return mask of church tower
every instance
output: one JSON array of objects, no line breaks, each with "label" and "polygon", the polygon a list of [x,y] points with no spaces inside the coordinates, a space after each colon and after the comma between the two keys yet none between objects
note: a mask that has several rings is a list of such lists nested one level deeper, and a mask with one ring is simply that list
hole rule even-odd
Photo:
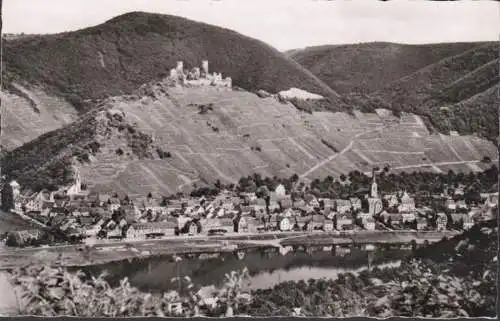
[{"label": "church tower", "polygon": [[375,170],[373,170],[372,173],[372,177],[371,194],[371,198],[378,198],[378,187],[376,181],[376,177]]},{"label": "church tower", "polygon": [[178,74],[183,74],[184,72],[184,68],[183,61],[177,61],[177,63],[176,70]]},{"label": "church tower", "polygon": [[209,71],[208,66],[208,60],[203,60],[202,63],[202,70],[205,75],[208,75]]},{"label": "church tower", "polygon": [[379,199],[378,191],[378,187],[376,181],[376,174],[374,169],[372,172],[372,181],[370,197],[368,198],[369,208],[369,216],[373,217],[375,215],[379,213],[383,210],[383,205],[380,198]]},{"label": "church tower", "polygon": [[70,189],[67,190],[67,194],[71,196],[72,195],[77,195],[81,193],[82,192],[81,187],[82,183],[80,174],[77,168],[74,165],[73,169],[74,177],[74,184],[68,188]]}]

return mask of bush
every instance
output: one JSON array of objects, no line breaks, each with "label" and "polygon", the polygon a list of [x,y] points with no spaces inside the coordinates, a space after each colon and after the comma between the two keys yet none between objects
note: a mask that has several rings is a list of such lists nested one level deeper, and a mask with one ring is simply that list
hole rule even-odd
[{"label": "bush", "polygon": [[249,276],[246,268],[239,272],[234,271],[226,275],[225,283],[216,293],[216,307],[205,306],[202,299],[197,293],[198,287],[194,285],[189,277],[173,278],[172,282],[177,282],[188,292],[182,295],[174,291],[161,294],[144,293],[131,286],[127,278],[121,280],[119,286],[112,288],[106,280],[106,273],[96,277],[86,275],[82,272],[70,273],[62,267],[55,268],[44,266],[31,266],[13,271],[10,276],[12,283],[21,290],[21,298],[26,304],[20,308],[19,314],[25,315],[46,316],[114,317],[147,316],[175,316],[173,311],[169,310],[169,303],[183,303],[183,312],[180,316],[190,317],[203,315],[210,316],[232,316],[233,307],[237,311],[241,305],[248,305],[251,301],[251,297],[246,290],[246,284]]},{"label": "bush", "polygon": [[160,159],[169,158],[171,157],[171,153],[169,152],[164,151],[164,150],[159,147],[156,150],[157,153],[160,158]]}]

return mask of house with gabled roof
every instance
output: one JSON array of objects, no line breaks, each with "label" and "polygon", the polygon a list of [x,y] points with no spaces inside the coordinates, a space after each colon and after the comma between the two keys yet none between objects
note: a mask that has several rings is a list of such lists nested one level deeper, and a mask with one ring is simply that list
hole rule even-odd
[{"label": "house with gabled roof", "polygon": [[54,203],[55,203],[55,207],[59,207],[62,208],[66,207],[70,200],[62,197],[59,198],[55,198]]},{"label": "house with gabled roof", "polygon": [[486,196],[484,204],[489,208],[494,208],[492,207],[498,206],[498,201],[499,193],[497,192],[495,193],[490,193]]},{"label": "house with gabled roof", "polygon": [[320,208],[320,204],[317,198],[312,198],[308,203],[308,205],[314,208]]},{"label": "house with gabled roof", "polygon": [[89,216],[80,216],[78,219],[79,224],[82,226],[90,226],[94,224],[95,220],[93,217]]},{"label": "house with gabled roof", "polygon": [[160,236],[171,236],[175,235],[175,231],[178,225],[174,222],[168,221],[166,222],[138,223],[134,223],[128,226],[126,230],[126,235],[127,239],[145,239],[149,237]]},{"label": "house with gabled roof", "polygon": [[396,213],[392,213],[390,214],[389,215],[389,220],[392,226],[395,227],[399,227],[404,223],[402,214]]},{"label": "house with gabled roof", "polygon": [[309,214],[311,214],[315,212],[315,208],[311,205],[308,204],[306,205],[301,209],[304,211]]},{"label": "house with gabled roof", "polygon": [[454,224],[460,224],[460,227],[464,229],[468,229],[474,225],[474,223],[471,217],[468,216],[470,215],[459,213],[461,214],[455,213],[451,213],[453,214],[450,214],[451,219]]},{"label": "house with gabled roof", "polygon": [[235,206],[240,205],[242,202],[241,198],[236,196],[232,196],[230,199],[231,203]]},{"label": "house with gabled roof", "polygon": [[339,213],[340,214],[336,216],[336,226],[337,230],[343,230],[345,227],[353,225],[353,219],[351,215],[346,213],[341,214]]},{"label": "house with gabled roof", "polygon": [[105,208],[109,211],[113,212],[118,210],[120,208],[121,204],[121,202],[119,198],[117,197],[110,197],[106,203]]},{"label": "house with gabled roof", "polygon": [[399,205],[399,200],[397,196],[398,195],[392,194],[388,194],[383,196],[383,199],[387,200],[388,204],[388,207],[394,207]]},{"label": "house with gabled roof", "polygon": [[299,209],[303,208],[306,204],[306,201],[302,199],[298,199],[293,202],[293,208]]},{"label": "house with gabled roof", "polygon": [[316,214],[311,216],[311,219],[308,223],[307,229],[311,231],[315,230],[319,230],[324,228],[325,218],[323,215]]},{"label": "house with gabled roof", "polygon": [[48,225],[50,221],[50,218],[46,216],[41,216],[40,214],[37,218],[37,220],[41,222],[43,224]]},{"label": "house with gabled roof", "polygon": [[253,202],[249,205],[252,207],[255,212],[260,212],[264,211],[264,213],[267,209],[266,202],[263,198],[257,198],[256,200],[252,201]]},{"label": "house with gabled roof", "polygon": [[275,188],[274,192],[277,196],[279,198],[285,197],[287,195],[286,193],[286,189],[284,185],[283,184],[280,184]]},{"label": "house with gabled roof", "polygon": [[205,232],[209,232],[210,230],[214,230],[219,229],[220,225],[221,227],[220,220],[217,218],[205,218],[200,220],[200,223],[202,227],[202,231]]},{"label": "house with gabled roof", "polygon": [[473,227],[475,223],[473,218],[467,215],[468,216],[464,217],[463,225],[463,229],[466,230],[468,230]]},{"label": "house with gabled roof", "polygon": [[300,231],[306,230],[307,224],[311,219],[310,217],[300,216],[296,216],[295,218],[294,225],[297,226]]},{"label": "house with gabled roof", "polygon": [[445,203],[446,208],[450,210],[456,210],[457,206],[455,201],[454,200],[450,198],[451,199],[447,199]]},{"label": "house with gabled roof", "polygon": [[[291,219],[291,218],[280,216],[273,216],[271,219],[271,224],[275,225],[280,231],[288,231],[292,230],[293,226]],[[273,224],[273,223],[275,219],[275,223]]]},{"label": "house with gabled roof", "polygon": [[292,217],[297,215],[297,212],[291,208],[287,208],[289,209],[284,210],[282,213],[283,216],[288,217]]},{"label": "house with gabled roof", "polygon": [[269,204],[268,209],[271,212],[276,212],[281,210],[279,203],[275,202]]},{"label": "house with gabled roof", "polygon": [[335,201],[329,198],[323,198],[319,199],[320,204],[322,209],[323,209],[326,211],[332,210],[335,209]]},{"label": "house with gabled roof", "polygon": [[366,212],[361,212],[357,214],[357,217],[362,220],[367,219],[372,217],[374,216],[370,213]]},{"label": "house with gabled roof", "polygon": [[355,210],[361,210],[362,208],[362,206],[361,199],[357,197],[351,197],[349,200],[352,208]]},{"label": "house with gabled roof", "polygon": [[409,211],[411,212],[401,212],[400,215],[401,213],[403,223],[407,222],[411,222],[415,220],[416,218],[416,213],[413,211]]},{"label": "house with gabled roof", "polygon": [[259,225],[258,220],[252,217],[248,217],[240,216],[235,219],[235,227],[237,228],[237,232],[240,233],[253,233],[257,232],[257,226]]},{"label": "house with gabled roof", "polygon": [[69,214],[68,210],[64,207],[53,207],[50,209],[50,213],[49,216],[52,217],[60,215],[65,216],[69,215]]},{"label": "house with gabled roof", "polygon": [[338,214],[337,212],[333,210],[328,210],[330,211],[325,211],[325,217],[327,217],[329,219],[334,220],[335,218]]},{"label": "house with gabled roof", "polygon": [[24,206],[26,209],[26,211],[41,211],[42,209],[43,204],[44,200],[41,196],[40,198],[40,193],[30,196],[32,197],[27,196],[26,199]]},{"label": "house with gabled roof", "polygon": [[226,232],[234,232],[234,223],[233,218],[227,217],[221,217],[223,218],[219,218],[220,226],[220,228],[226,230]]},{"label": "house with gabled roof", "polygon": [[222,202],[221,206],[224,210],[229,211],[234,209],[235,205],[232,201],[231,198],[228,198],[223,201]]},{"label": "house with gabled roof", "polygon": [[375,221],[372,217],[368,217],[368,218],[362,220],[362,224],[365,229],[368,230],[375,230],[376,224],[375,226]]},{"label": "house with gabled roof", "polygon": [[337,199],[335,200],[336,206],[336,211],[340,213],[341,214],[347,213],[347,212],[351,211],[351,203],[349,200]]},{"label": "house with gabled roof", "polygon": [[334,221],[331,219],[325,218],[323,227],[324,231],[328,232],[333,230],[334,228]]},{"label": "house with gabled roof", "polygon": [[269,192],[269,203],[272,204],[278,204],[278,203],[280,199],[276,193],[274,192]]},{"label": "house with gabled roof", "polygon": [[428,226],[427,221],[425,218],[419,217],[417,219],[417,230],[420,231],[425,230],[427,227]]},{"label": "house with gabled roof", "polygon": [[446,230],[447,225],[448,221],[448,218],[445,213],[440,212],[440,213],[437,214],[436,225],[437,223],[437,230]]},{"label": "house with gabled roof", "polygon": [[251,206],[247,205],[240,205],[240,210],[243,216],[244,215],[249,215],[252,209]]},{"label": "house with gabled roof", "polygon": [[119,239],[123,238],[123,232],[122,228],[118,225],[116,225],[112,228],[107,230],[106,235],[107,238],[110,239]]},{"label": "house with gabled roof", "polygon": [[94,224],[96,225],[84,225],[82,228],[82,234],[87,237],[97,236],[98,234],[101,230],[102,229],[100,225],[98,224]]}]

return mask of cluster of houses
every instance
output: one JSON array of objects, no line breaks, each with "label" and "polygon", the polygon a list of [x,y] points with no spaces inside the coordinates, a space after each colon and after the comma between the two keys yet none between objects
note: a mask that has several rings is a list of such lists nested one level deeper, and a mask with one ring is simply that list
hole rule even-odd
[{"label": "cluster of houses", "polygon": [[[27,216],[47,226],[55,226],[69,234],[86,238],[98,238],[138,240],[155,237],[173,236],[183,234],[257,233],[263,231],[299,231],[368,230],[384,229],[389,230],[407,229],[424,230],[444,230],[450,227],[468,229],[478,221],[491,218],[493,208],[498,204],[498,194],[483,194],[484,206],[470,209],[463,201],[446,200],[445,204],[449,212],[437,212],[427,208],[416,208],[414,199],[407,192],[379,196],[375,173],[370,192],[364,199],[356,197],[345,199],[316,198],[312,195],[306,195],[298,199],[293,199],[282,184],[265,196],[258,196],[254,193],[238,193],[226,190],[214,197],[192,197],[169,200],[160,200],[151,196],[133,200],[103,193],[90,193],[82,190],[80,177],[76,171],[75,184],[62,191],[50,192],[45,190],[29,195],[22,196],[18,182],[10,182],[14,201],[12,211]],[[456,211],[463,206],[466,210]]]}]

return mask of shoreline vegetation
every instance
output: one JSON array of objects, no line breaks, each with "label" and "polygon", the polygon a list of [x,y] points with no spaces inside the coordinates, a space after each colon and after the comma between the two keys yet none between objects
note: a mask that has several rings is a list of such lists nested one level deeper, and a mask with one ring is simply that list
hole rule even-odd
[{"label": "shoreline vegetation", "polygon": [[[486,221],[459,235],[417,249],[397,267],[363,271],[356,276],[351,273],[342,274],[335,280],[323,279],[281,283],[269,290],[248,290],[248,270],[236,271],[227,274],[223,285],[219,288],[212,288],[211,293],[205,293],[186,276],[171,280],[180,284],[179,290],[161,294],[144,293],[131,286],[125,277],[117,287],[111,288],[102,276],[89,278],[79,273],[69,273],[64,267],[31,266],[13,271],[10,275],[12,282],[20,291],[23,304],[19,307],[18,315],[118,317],[141,316],[322,316],[338,317],[359,316],[382,317],[399,316],[416,317],[493,317],[496,297],[495,269],[496,251],[491,245],[496,239],[498,231],[495,221]],[[470,261],[475,265],[471,270]]]}]

